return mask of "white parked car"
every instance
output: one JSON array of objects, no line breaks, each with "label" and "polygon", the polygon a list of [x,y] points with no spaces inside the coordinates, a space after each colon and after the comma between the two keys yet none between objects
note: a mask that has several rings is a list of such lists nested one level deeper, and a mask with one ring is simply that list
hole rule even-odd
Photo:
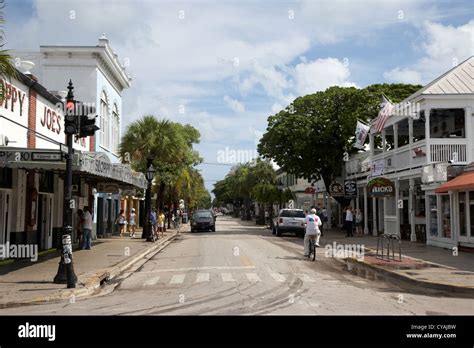
[{"label": "white parked car", "polygon": [[278,215],[274,220],[273,233],[280,237],[282,233],[287,232],[294,232],[296,236],[304,237],[305,231],[305,219],[306,215],[302,209],[281,209]]}]

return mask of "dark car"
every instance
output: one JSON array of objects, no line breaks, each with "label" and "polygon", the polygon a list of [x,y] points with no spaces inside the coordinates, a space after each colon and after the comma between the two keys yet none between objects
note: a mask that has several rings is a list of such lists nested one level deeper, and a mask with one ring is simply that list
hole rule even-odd
[{"label": "dark car", "polygon": [[215,232],[215,222],[216,218],[212,211],[208,210],[201,210],[193,212],[191,219],[191,232],[200,231],[211,231]]}]

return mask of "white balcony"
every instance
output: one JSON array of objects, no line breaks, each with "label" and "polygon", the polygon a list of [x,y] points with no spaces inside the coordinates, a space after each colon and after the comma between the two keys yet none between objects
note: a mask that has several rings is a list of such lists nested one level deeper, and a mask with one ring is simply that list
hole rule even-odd
[{"label": "white balcony", "polygon": [[441,162],[447,162],[451,161],[457,164],[467,164],[467,143],[466,139],[430,139],[430,160],[432,163]]}]

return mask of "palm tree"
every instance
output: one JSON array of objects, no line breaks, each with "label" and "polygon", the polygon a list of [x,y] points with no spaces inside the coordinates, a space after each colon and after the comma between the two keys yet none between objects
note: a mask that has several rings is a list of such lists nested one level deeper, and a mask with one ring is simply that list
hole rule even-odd
[{"label": "palm tree", "polygon": [[[9,55],[8,50],[0,50],[0,77],[3,79],[8,79],[13,78],[17,76],[17,71],[15,67],[11,61],[12,57]],[[3,25],[5,22],[3,14],[4,0],[0,0],[0,47],[4,47],[5,35],[3,29]],[[3,99],[4,93],[4,84],[0,84],[0,99]]]}]

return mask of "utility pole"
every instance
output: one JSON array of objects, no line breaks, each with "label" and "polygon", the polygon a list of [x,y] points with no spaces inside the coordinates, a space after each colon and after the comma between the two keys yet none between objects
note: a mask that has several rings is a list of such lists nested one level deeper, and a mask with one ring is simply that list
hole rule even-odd
[{"label": "utility pole", "polygon": [[69,152],[65,155],[66,161],[66,173],[64,181],[63,223],[62,230],[62,246],[63,246],[60,264],[58,270],[53,282],[62,284],[67,283],[67,288],[74,288],[78,278],[75,274],[73,265],[71,236],[73,231],[72,224],[72,210],[74,207],[74,202],[72,199],[72,158],[74,153],[73,146],[73,134],[77,134],[79,130],[78,118],[75,112],[75,103],[73,93],[74,88],[71,79],[68,86],[68,93],[66,99],[65,131],[66,135],[66,144]]}]

